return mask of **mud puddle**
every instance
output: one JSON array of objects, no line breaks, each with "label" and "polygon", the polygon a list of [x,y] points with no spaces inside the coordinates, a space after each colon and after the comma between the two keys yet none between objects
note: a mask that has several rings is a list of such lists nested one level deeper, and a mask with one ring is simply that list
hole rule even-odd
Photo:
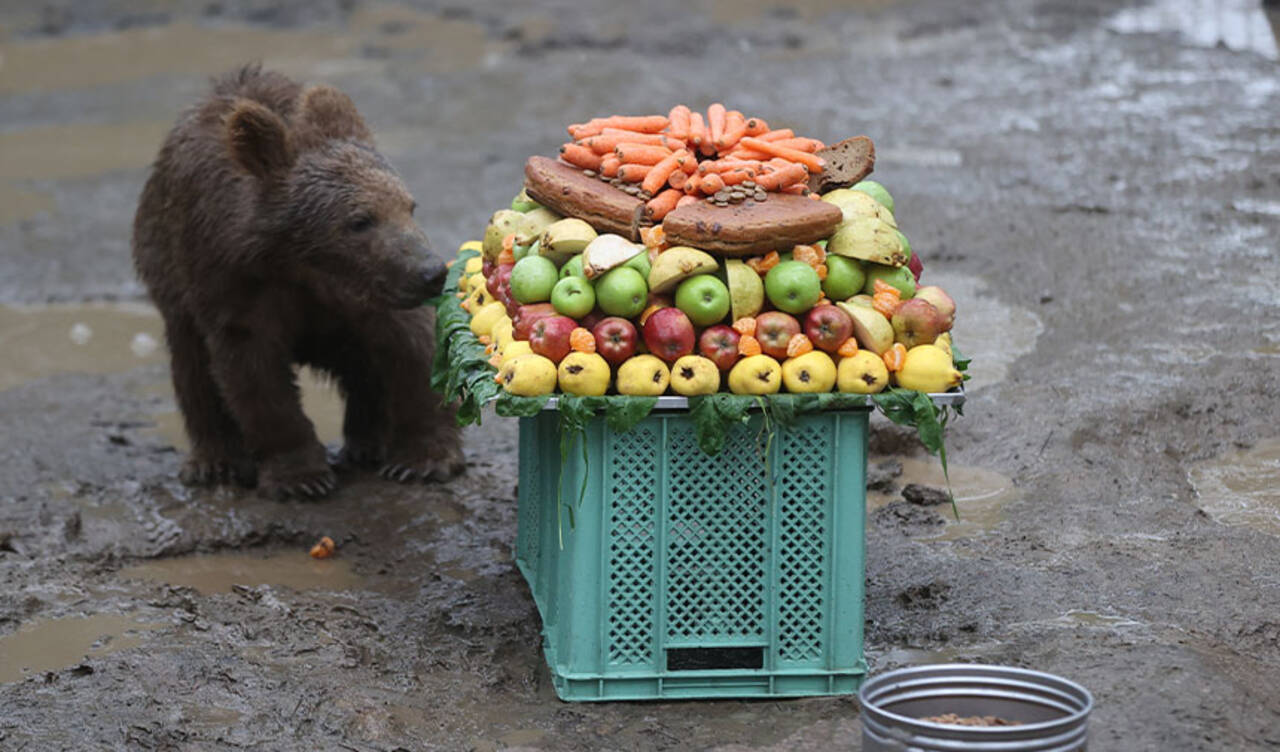
[{"label": "mud puddle", "polygon": [[906,648],[893,648],[871,656],[878,671],[893,667],[931,665],[970,662],[975,658],[994,652],[999,646],[998,642],[984,645],[962,646],[950,646],[938,649]]},{"label": "mud puddle", "polygon": [[[949,463],[950,481],[960,519],[955,518],[949,505],[944,503],[933,508],[944,518],[946,524],[935,532],[922,534],[919,538],[946,541],[977,536],[990,531],[1004,519],[1004,508],[1020,496],[1011,479],[994,471],[979,467]],[[895,480],[896,490],[891,493],[869,490],[867,494],[868,509],[873,510],[902,499],[901,489],[911,483],[946,488],[946,481],[939,461],[932,457],[925,458],[903,457],[894,459],[901,462],[904,471]],[[868,464],[875,464],[891,458],[871,457]]]},{"label": "mud puddle", "polygon": [[163,325],[156,311],[146,304],[124,303],[87,303],[81,304],[12,307],[0,305],[0,351],[5,355],[0,361],[0,390],[9,389],[27,382],[58,373],[71,372],[102,374],[127,371],[140,366],[163,361]]},{"label": "mud puddle", "polygon": [[1250,449],[1235,452],[1217,460],[1198,464],[1188,471],[1188,479],[1197,493],[1199,506],[1217,522],[1227,525],[1245,525],[1272,535],[1280,536],[1280,437],[1260,442]]},{"label": "mud puddle", "polygon": [[192,588],[204,595],[232,592],[233,586],[257,587],[262,585],[281,586],[297,590],[319,590],[336,591],[362,589],[366,580],[352,572],[350,563],[340,558],[317,560],[302,551],[287,551],[263,555],[235,553],[202,554],[153,560],[122,569],[119,573],[120,578],[145,580]]},{"label": "mud puddle", "polygon": [[1177,33],[1196,46],[1213,47],[1221,44],[1230,49],[1255,53],[1273,60],[1280,58],[1280,10],[1265,10],[1259,0],[1157,0],[1151,4],[1125,9],[1114,15],[1107,25],[1111,30],[1124,34],[1145,33]]},{"label": "mud puddle", "polygon": [[1002,303],[993,295],[988,282],[981,278],[962,274],[932,273],[927,269],[922,280],[941,287],[955,300],[960,301],[953,333],[953,340],[964,356],[973,359],[968,371],[972,379],[965,384],[966,391],[973,392],[1004,380],[1016,360],[1034,351],[1038,337],[1045,330],[1042,321],[1031,311]]},{"label": "mud puddle", "polygon": [[134,616],[126,614],[99,614],[85,617],[70,617],[35,621],[21,626],[17,632],[0,638],[0,684],[20,681],[28,677],[42,672],[58,670],[72,666],[88,658],[96,658],[140,645],[144,642],[143,632],[162,628],[165,624],[139,621]]}]

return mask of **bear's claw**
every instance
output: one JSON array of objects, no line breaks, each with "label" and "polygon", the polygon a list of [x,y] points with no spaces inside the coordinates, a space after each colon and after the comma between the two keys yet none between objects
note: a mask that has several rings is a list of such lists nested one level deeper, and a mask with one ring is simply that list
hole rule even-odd
[{"label": "bear's claw", "polygon": [[251,488],[255,484],[256,469],[250,460],[212,460],[190,457],[184,463],[179,473],[179,478],[182,483],[189,486],[202,487],[232,483]]},{"label": "bear's claw", "polygon": [[415,461],[392,462],[385,464],[378,472],[384,478],[402,483],[418,481],[429,482],[447,482],[461,473],[465,468],[465,460],[461,452],[454,448],[449,448],[441,455]]}]

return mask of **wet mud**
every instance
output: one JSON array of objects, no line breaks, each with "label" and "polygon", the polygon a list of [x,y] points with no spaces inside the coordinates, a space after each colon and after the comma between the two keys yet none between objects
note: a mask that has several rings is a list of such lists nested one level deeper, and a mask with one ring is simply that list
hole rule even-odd
[{"label": "wet mud", "polygon": [[[397,486],[360,473],[343,473],[336,495],[320,503],[276,503],[244,489],[186,489],[175,479],[186,446],[171,395],[161,325],[132,275],[129,223],[147,166],[169,122],[204,90],[207,76],[251,59],[348,90],[420,202],[420,219],[442,254],[476,235],[489,214],[519,190],[522,160],[560,144],[565,123],[605,112],[642,112],[721,100],[828,140],[865,132],[877,141],[877,177],[895,194],[899,222],[926,263],[925,278],[948,289],[960,305],[956,342],[974,361],[965,415],[952,421],[947,447],[960,520],[946,504],[923,505],[902,496],[907,485],[944,486],[937,460],[885,420],[873,421],[867,550],[866,653],[871,670],[947,661],[1008,663],[1064,674],[1095,693],[1092,747],[1131,750],[1264,750],[1280,745],[1276,437],[1280,341],[1280,134],[1274,14],[1247,0],[868,2],[618,4],[584,13],[553,3],[146,2],[107,0],[0,8],[0,631],[0,749],[820,750],[857,748],[859,714],[852,698],[577,705],[557,701],[540,650],[540,620],[515,564],[516,422],[491,415],[466,433],[468,473],[448,485]],[[340,401],[327,385],[301,372],[307,411],[326,443],[340,442]],[[315,562],[306,551],[325,534],[339,544],[335,559]]]}]

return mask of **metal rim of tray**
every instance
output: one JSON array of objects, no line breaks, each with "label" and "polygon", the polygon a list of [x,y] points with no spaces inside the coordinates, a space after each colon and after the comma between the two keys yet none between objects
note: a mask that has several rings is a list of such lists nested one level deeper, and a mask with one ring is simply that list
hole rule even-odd
[{"label": "metal rim of tray", "polygon": [[[929,396],[936,406],[955,406],[964,404],[966,395],[963,385],[956,389],[943,393],[930,393]],[[688,409],[688,397],[676,395],[658,396],[654,410],[683,410]],[[556,410],[558,403],[558,397],[553,395],[542,409],[547,410]],[[870,395],[864,398],[864,404],[871,406]]]}]

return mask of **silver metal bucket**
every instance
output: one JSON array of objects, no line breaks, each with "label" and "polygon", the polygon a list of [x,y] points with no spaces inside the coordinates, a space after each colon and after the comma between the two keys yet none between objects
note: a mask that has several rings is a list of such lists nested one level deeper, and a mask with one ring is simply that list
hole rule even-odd
[{"label": "silver metal bucket", "polygon": [[[1087,721],[1094,702],[1090,693],[1078,684],[1047,673],[1009,667],[966,664],[947,664],[900,669],[868,679],[858,692],[863,714],[863,752],[1063,752],[1087,749]],[[1017,726],[976,727],[937,723],[918,720],[950,713],[963,717],[993,716],[1022,724]]]}]

